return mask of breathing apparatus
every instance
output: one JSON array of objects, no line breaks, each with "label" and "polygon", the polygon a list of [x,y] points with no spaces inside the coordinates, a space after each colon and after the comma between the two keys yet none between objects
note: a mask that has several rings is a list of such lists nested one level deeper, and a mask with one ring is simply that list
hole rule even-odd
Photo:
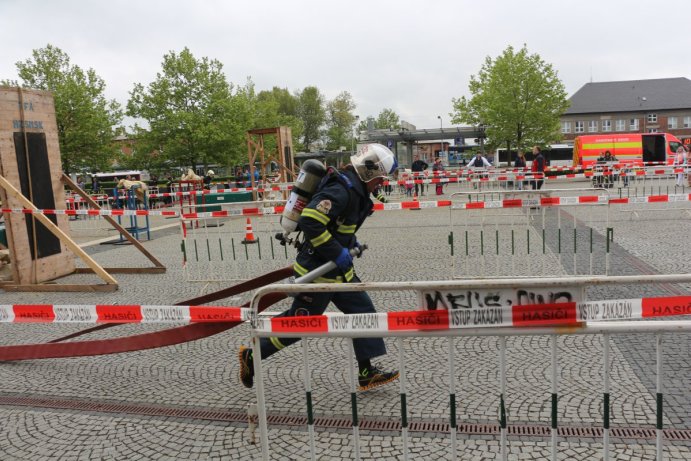
[{"label": "breathing apparatus", "polygon": [[309,159],[303,163],[282,214],[280,218],[280,223],[284,231],[276,235],[276,238],[281,241],[281,244],[285,244],[288,239],[289,235],[297,230],[298,222],[304,207],[308,204],[327,171],[326,167],[319,160]]}]

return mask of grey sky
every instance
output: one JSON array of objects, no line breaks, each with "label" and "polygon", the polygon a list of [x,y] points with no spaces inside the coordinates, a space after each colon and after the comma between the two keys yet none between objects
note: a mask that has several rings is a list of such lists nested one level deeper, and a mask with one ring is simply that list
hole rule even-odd
[{"label": "grey sky", "polygon": [[325,0],[161,0],[0,0],[0,79],[17,79],[15,62],[30,58],[32,50],[53,44],[69,55],[73,64],[92,69],[107,82],[106,96],[125,104],[134,83],[149,84],[160,69],[163,55],[172,50],[178,52],[187,46],[197,58],[207,57],[221,61],[229,81],[241,85],[250,76],[259,91],[277,86],[294,91],[314,84],[329,100],[343,91],[349,91],[357,104],[356,114],[364,118],[388,107],[419,128],[439,127],[438,114],[446,127],[450,124],[451,98],[468,94],[469,76],[478,72],[487,56],[496,57],[509,45],[520,48],[524,43],[557,70],[570,96],[588,81],[610,81],[691,76],[691,29],[682,26],[682,18],[690,17],[691,2],[684,0],[657,2],[621,0],[539,1],[486,0],[478,2],[465,0],[391,1],[363,0],[337,1]]}]

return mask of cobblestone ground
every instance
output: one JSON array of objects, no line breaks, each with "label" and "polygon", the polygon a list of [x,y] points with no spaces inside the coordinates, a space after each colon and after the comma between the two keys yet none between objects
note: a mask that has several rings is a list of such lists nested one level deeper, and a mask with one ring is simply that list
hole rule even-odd
[{"label": "cobblestone ground", "polygon": [[[451,214],[449,208],[377,212],[358,234],[371,249],[355,263],[360,277],[367,282],[452,279],[468,268],[485,277],[513,268],[541,275],[604,273],[615,275],[688,273],[691,253],[687,237],[691,230],[691,216],[684,210],[649,211],[635,204],[636,213],[611,207],[492,211],[497,217]],[[0,395],[96,402],[119,402],[243,411],[256,400],[255,392],[238,385],[235,354],[239,345],[248,343],[249,329],[244,325],[204,340],[158,349],[109,356],[0,363]],[[185,419],[31,407],[0,406],[0,460],[258,459],[259,447],[249,442],[247,425]],[[289,264],[292,256],[268,240],[278,228],[276,217],[253,219],[254,230],[261,243],[247,248],[239,243],[245,232],[245,220],[226,221],[222,227],[191,229],[186,242],[188,265],[183,269],[180,227],[176,220],[152,219],[157,230],[145,246],[168,267],[165,275],[116,275],[121,287],[116,293],[0,293],[2,304],[171,304],[234,284],[227,280],[256,275]],[[655,339],[644,335],[621,335],[611,338],[612,426],[655,427]],[[405,354],[409,420],[449,421],[447,341],[444,337],[385,339],[390,353],[379,361],[383,367],[396,368],[400,344]],[[559,424],[600,427],[602,423],[602,340],[600,336],[559,336]],[[550,352],[548,336],[516,336],[507,339],[507,413],[510,424],[550,424]],[[455,338],[457,412],[459,423],[496,424],[498,409],[498,339],[494,337]],[[308,339],[315,415],[350,418],[351,411],[347,365],[351,350],[349,339]],[[691,342],[688,335],[664,335],[665,427],[691,429]],[[265,362],[267,409],[271,414],[305,415],[301,347],[289,348]],[[391,385],[357,395],[360,417],[400,421],[399,385]],[[40,343],[86,328],[81,325],[0,325],[0,344]],[[307,430],[270,427],[271,459],[290,460],[310,457]],[[589,299],[607,299],[688,294],[690,286],[639,284],[635,286],[603,286],[588,288]],[[404,451],[401,433],[362,431],[360,445],[363,459],[403,459]],[[353,459],[352,432],[321,429],[315,434],[317,459]],[[407,447],[415,459],[451,459],[448,435],[411,433]],[[148,261],[129,246],[95,245],[86,248],[102,266],[148,266]],[[499,459],[499,442],[495,436],[458,436],[458,460]],[[558,441],[558,459],[589,460],[602,458],[601,440],[569,438]],[[654,460],[655,440],[611,440],[610,460]],[[510,438],[508,460],[550,458],[550,439],[534,437]],[[406,291],[370,293],[380,311],[417,309],[417,294]],[[504,238],[495,246],[496,228],[502,236],[529,230],[538,254],[519,254]],[[113,234],[90,222],[74,222],[77,240],[112,239]],[[92,333],[88,339],[122,336],[161,329],[157,326],[127,325]],[[465,228],[487,232],[487,259],[478,253],[479,234],[472,234],[468,258],[458,235]],[[668,442],[664,459],[691,460],[690,442]],[[573,236],[575,228],[581,253],[567,252],[557,233]],[[66,277],[60,283],[98,283],[93,274]],[[612,229],[609,264],[605,263],[607,227]],[[454,229],[456,254],[451,257],[449,231]],[[247,295],[215,305],[237,304],[249,299]],[[654,192],[668,187],[661,182]],[[272,309],[284,309],[285,301]]]}]

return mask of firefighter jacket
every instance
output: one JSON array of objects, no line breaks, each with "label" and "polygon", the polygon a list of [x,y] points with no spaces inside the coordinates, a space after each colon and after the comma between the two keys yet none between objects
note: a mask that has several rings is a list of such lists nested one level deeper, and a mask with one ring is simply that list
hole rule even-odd
[{"label": "firefighter jacket", "polygon": [[[294,269],[297,276],[302,276],[327,262],[335,260],[341,253],[342,248],[352,249],[356,243],[355,233],[372,212],[373,205],[365,185],[351,168],[344,171],[335,171],[328,173],[309,203],[302,211],[298,224],[305,237],[304,245],[298,254]],[[316,279],[315,283],[339,283],[352,281],[355,272],[352,266],[344,272],[337,268]]]}]

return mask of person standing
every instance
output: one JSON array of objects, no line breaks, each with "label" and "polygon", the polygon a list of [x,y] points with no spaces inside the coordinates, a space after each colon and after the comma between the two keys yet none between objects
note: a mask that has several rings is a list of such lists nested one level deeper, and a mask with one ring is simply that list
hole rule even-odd
[{"label": "person standing", "polygon": [[[525,175],[525,171],[524,171],[527,166],[524,151],[518,151],[514,164],[515,169],[520,170],[516,172],[516,176],[521,176]],[[516,180],[516,186],[518,190],[523,190],[524,182],[521,180]]]},{"label": "person standing", "polygon": [[[395,156],[388,148],[379,144],[366,144],[350,158],[351,162],[340,170],[329,169],[311,200],[302,211],[298,224],[305,237],[305,242],[299,251],[293,267],[296,278],[302,276],[332,260],[337,267],[313,281],[316,283],[360,283],[359,279],[354,270],[352,257],[349,251],[354,248],[363,249],[354,235],[374,209],[370,196],[397,167]],[[376,313],[374,306],[367,292],[308,292],[297,294],[290,308],[279,316],[321,315],[331,301],[345,314]],[[366,390],[386,384],[398,378],[399,371],[386,372],[373,365],[370,359],[387,354],[383,338],[355,338],[352,342],[358,364],[358,374],[359,390]],[[238,353],[240,367],[239,376],[243,386],[250,388],[254,383],[254,370],[252,348],[241,346]],[[261,358],[266,358],[286,347],[297,342],[299,338],[274,338],[260,338]]]},{"label": "person standing", "polygon": [[[687,160],[687,153],[684,147],[680,145],[677,149],[674,162],[674,166],[680,167],[684,169],[686,168]],[[676,186],[683,187],[684,185],[684,172],[682,171],[681,173],[677,173],[676,178]]]},{"label": "person standing", "polygon": [[[413,174],[413,179],[415,182],[415,195],[424,195],[424,182],[419,183],[416,181],[420,180],[425,181],[422,177],[422,172],[428,168],[428,164],[419,158],[419,154],[414,154],[414,160],[411,166],[411,170]],[[420,194],[418,194],[418,184],[420,190]]]},{"label": "person standing", "polygon": [[543,155],[539,146],[534,146],[532,151],[534,158],[531,164],[531,170],[534,176],[532,183],[532,190],[540,190],[544,182],[544,178],[545,160]]},{"label": "person standing", "polygon": [[[491,168],[490,162],[483,156],[481,152],[477,152],[475,156],[471,159],[467,166],[469,168],[473,168],[479,170],[484,170],[487,168]],[[474,174],[474,178],[472,178],[473,186],[474,189],[478,189],[478,185],[482,185],[481,181],[489,176],[485,172],[481,171],[478,173]]]},{"label": "person standing", "polygon": [[488,160],[479,152],[476,153],[476,154],[467,165],[468,168],[474,167],[475,168],[489,168],[492,166]]},{"label": "person standing", "polygon": [[[441,157],[436,157],[434,161],[433,168],[434,176],[439,179],[443,178],[444,167],[440,158]],[[443,195],[443,183],[439,182],[436,185],[436,195]]]}]

